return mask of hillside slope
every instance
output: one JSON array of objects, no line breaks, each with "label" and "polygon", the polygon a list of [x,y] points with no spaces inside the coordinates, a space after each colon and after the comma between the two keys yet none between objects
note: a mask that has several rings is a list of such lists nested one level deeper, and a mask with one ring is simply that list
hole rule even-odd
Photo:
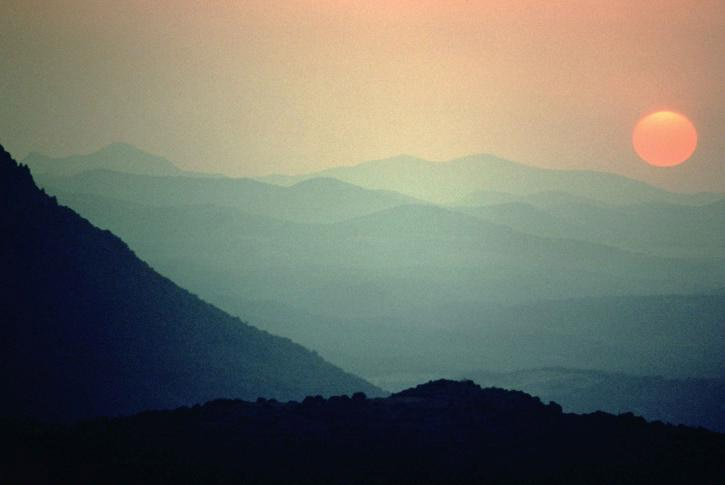
[{"label": "hillside slope", "polygon": [[260,396],[294,400],[308,394],[332,394],[362,391],[375,394],[380,391],[359,378],[349,375],[293,342],[267,334],[228,315],[162,277],[135,256],[122,241],[109,232],[98,229],[69,209],[61,206],[36,187],[27,167],[17,165],[4,150],[0,150],[0,254],[3,319],[0,329],[0,354],[3,360],[0,377],[5,383],[0,415],[22,415],[62,419],[102,415],[126,414],[152,408],[166,408],[224,397],[254,399]]}]

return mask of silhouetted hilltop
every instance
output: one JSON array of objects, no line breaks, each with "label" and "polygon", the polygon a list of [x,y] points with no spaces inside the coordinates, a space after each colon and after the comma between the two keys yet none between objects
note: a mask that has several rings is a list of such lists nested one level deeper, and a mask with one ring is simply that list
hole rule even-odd
[{"label": "silhouetted hilltop", "polygon": [[506,372],[469,372],[465,374],[483,385],[522,390],[547,400],[555,400],[568,412],[587,413],[599,410],[616,413],[631,411],[648,419],[691,426],[701,426],[714,431],[725,432],[725,414],[722,407],[725,400],[725,378],[714,379],[694,378],[675,379],[656,376],[636,376],[620,373],[555,367]]},{"label": "silhouetted hilltop", "polygon": [[30,423],[0,422],[0,444],[12,443],[16,454],[10,457],[10,477],[42,479],[63,482],[235,482],[270,480],[345,482],[458,480],[552,483],[715,483],[725,477],[725,436],[708,431],[646,422],[630,414],[616,416],[604,413],[585,415],[564,414],[556,403],[545,404],[525,393],[481,388],[471,382],[434,381],[383,399],[368,399],[361,394],[328,398],[310,397],[301,402],[282,403],[261,399],[254,402],[218,400],[203,405],[162,412],[148,412],[133,417],[95,421],[60,429]]},{"label": "silhouetted hilltop", "polygon": [[170,408],[220,397],[255,399],[259,396],[287,399],[300,398],[308,394],[380,393],[374,386],[327,363],[317,355],[288,340],[267,334],[222,312],[156,273],[112,233],[100,230],[37,188],[27,167],[19,165],[0,148],[0,277],[2,318],[0,328],[0,378],[4,382],[0,416],[28,416],[49,419],[69,419],[103,415],[126,414],[154,408]]},{"label": "silhouetted hilltop", "polygon": [[512,413],[517,406],[519,410],[528,409],[535,413],[544,410],[548,412],[552,410],[557,414],[561,413],[561,407],[554,402],[544,405],[539,398],[533,397],[521,391],[511,391],[495,388],[481,389],[481,386],[470,380],[454,381],[447,379],[439,379],[393,394],[391,398],[416,398],[428,401],[445,401],[449,406],[462,403],[482,405]]}]

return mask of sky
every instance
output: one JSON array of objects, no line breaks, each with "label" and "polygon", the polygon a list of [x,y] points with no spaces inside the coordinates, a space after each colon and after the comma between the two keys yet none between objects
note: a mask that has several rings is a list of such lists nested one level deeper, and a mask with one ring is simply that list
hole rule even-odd
[{"label": "sky", "polygon": [[[249,176],[277,173],[297,174],[406,153],[435,161],[478,153],[489,153],[530,165],[616,172],[679,191],[725,191],[725,1],[639,0],[588,1],[296,0],[200,1],[0,0],[0,142],[19,159],[32,151],[58,156],[90,152],[112,142],[125,142],[167,157],[185,169]],[[699,146],[692,159],[677,168],[648,167],[632,150],[631,130],[640,117],[658,109],[672,109],[688,115],[699,131]]]}]

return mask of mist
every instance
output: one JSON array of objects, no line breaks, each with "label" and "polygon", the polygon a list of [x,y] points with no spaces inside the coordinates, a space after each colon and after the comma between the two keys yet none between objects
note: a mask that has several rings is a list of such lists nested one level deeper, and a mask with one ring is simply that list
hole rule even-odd
[{"label": "mist", "polygon": [[[165,159],[125,145],[113,145],[93,155],[59,160],[26,158],[42,187],[98,226],[119,235],[156,270],[220,308],[260,328],[315,349],[321,356],[389,391],[397,391],[429,379],[480,376],[486,382],[549,393],[566,408],[593,411],[604,406],[604,396],[618,400],[611,410],[638,409],[653,419],[675,415],[681,422],[723,425],[713,416],[697,418],[675,410],[684,385],[717,415],[714,404],[722,397],[725,266],[724,200],[720,195],[672,193],[631,179],[595,172],[540,169],[490,156],[469,157],[443,164],[402,157],[293,177],[269,177],[256,180],[182,172]],[[618,390],[604,390],[583,404],[566,375],[590,370],[618,383]],[[149,162],[106,169],[116,158]],[[658,398],[660,405],[641,407],[641,393]],[[667,379],[653,388],[647,378]],[[512,378],[529,371],[531,379]]]}]

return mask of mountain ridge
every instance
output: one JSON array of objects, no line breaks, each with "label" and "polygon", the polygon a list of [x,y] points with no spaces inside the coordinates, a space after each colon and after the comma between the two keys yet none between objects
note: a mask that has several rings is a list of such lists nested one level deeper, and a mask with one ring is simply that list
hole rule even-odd
[{"label": "mountain ridge", "polygon": [[86,154],[55,158],[32,152],[21,161],[29,167],[33,173],[41,173],[57,175],[71,175],[94,169],[103,169],[129,173],[156,175],[176,175],[184,173],[170,161],[163,157],[151,154],[127,143],[114,142],[93,152]]},{"label": "mountain ridge", "polygon": [[367,189],[335,179],[323,178],[308,180],[289,187],[284,187],[266,183],[250,178],[211,178],[176,176],[157,176],[123,173],[105,170],[92,170],[69,176],[38,175],[38,181],[46,190],[73,193],[88,193],[121,200],[128,200],[152,206],[216,205],[222,207],[235,207],[252,214],[265,215],[278,219],[297,222],[328,223],[339,221],[351,215],[363,215],[396,205],[415,202],[412,198],[391,191]]},{"label": "mountain ridge", "polygon": [[287,177],[275,176],[257,177],[258,180],[287,184],[307,178],[319,176],[333,177],[368,188],[386,189],[439,204],[457,204],[471,193],[483,190],[510,193],[520,196],[542,191],[563,190],[577,196],[586,197],[602,202],[624,204],[646,201],[672,201],[695,205],[719,199],[725,195],[706,192],[693,194],[672,192],[633,178],[602,171],[543,168],[519,163],[488,154],[477,154],[440,162],[432,162],[413,157],[396,157],[362,162],[355,165],[334,167],[303,175]]},{"label": "mountain ridge", "polygon": [[[615,205],[654,201],[693,205],[708,203],[723,198],[725,194],[712,192],[682,193],[666,190],[637,179],[604,171],[548,168],[519,163],[486,153],[460,157],[445,161],[434,162],[410,155],[402,155],[329,168],[302,175],[271,175],[249,178],[274,185],[289,186],[308,179],[323,177],[338,179],[368,189],[380,189],[399,193],[419,200],[441,204],[453,204],[468,203],[473,194],[481,191],[507,193],[520,197],[534,192],[566,190],[577,196]],[[227,178],[223,176],[182,171],[165,158],[146,152],[126,143],[113,143],[92,153],[58,158],[52,158],[32,152],[24,160],[36,174],[72,175],[95,169],[107,169],[121,172],[152,175]]]},{"label": "mountain ridge", "polygon": [[2,302],[5,313],[1,330],[0,349],[5,360],[0,376],[6,383],[4,399],[0,403],[0,415],[41,417],[62,420],[102,415],[127,414],[150,408],[167,408],[204,401],[217,396],[298,398],[315,391],[327,394],[364,390],[373,394],[382,392],[368,383],[337,368],[290,340],[265,333],[219,310],[150,269],[114,234],[96,227],[37,188],[27,166],[17,164],[4,150],[0,150],[0,226],[4,235],[0,242]]}]

